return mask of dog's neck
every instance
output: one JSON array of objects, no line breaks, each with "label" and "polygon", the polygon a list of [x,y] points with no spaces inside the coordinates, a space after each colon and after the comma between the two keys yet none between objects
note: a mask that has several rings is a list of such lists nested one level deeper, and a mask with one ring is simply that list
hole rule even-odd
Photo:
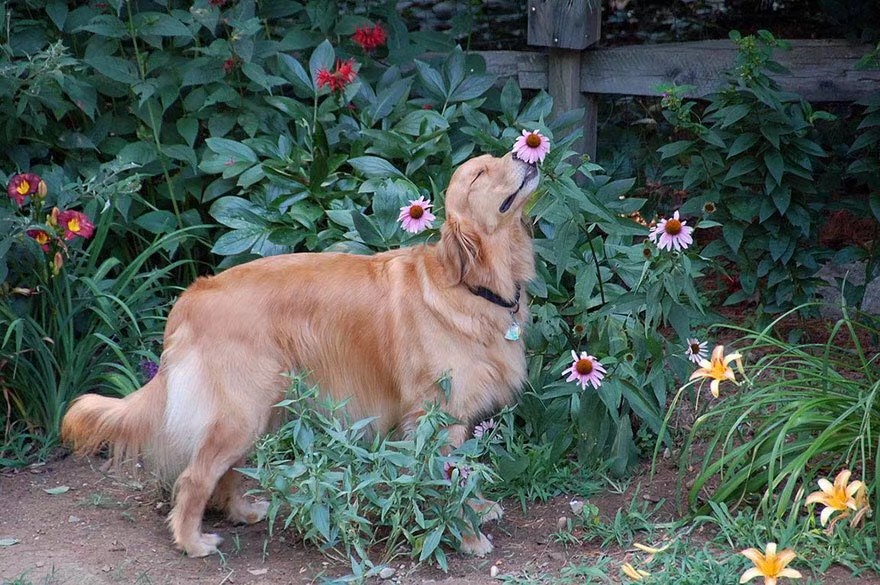
[{"label": "dog's neck", "polygon": [[471,289],[487,289],[502,299],[510,300],[514,298],[518,287],[524,289],[526,283],[534,277],[535,273],[534,253],[532,239],[524,224],[518,223],[516,228],[481,236],[480,249],[472,269],[465,274],[461,283]]}]

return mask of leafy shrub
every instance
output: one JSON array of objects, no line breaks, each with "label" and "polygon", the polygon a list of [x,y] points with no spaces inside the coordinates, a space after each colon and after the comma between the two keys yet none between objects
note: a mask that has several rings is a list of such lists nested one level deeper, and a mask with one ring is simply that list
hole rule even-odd
[{"label": "leafy shrub", "polygon": [[682,88],[665,88],[664,114],[683,138],[660,147],[660,156],[668,162],[663,176],[690,194],[681,210],[693,213],[708,205],[713,211],[710,218],[722,224],[721,236],[707,245],[701,254],[710,258],[730,258],[736,265],[740,289],[729,296],[724,303],[733,304],[757,296],[765,313],[776,313],[811,300],[819,281],[814,276],[825,253],[815,244],[826,194],[816,192],[816,175],[821,158],[827,154],[811,137],[816,121],[834,118],[825,112],[815,111],[804,99],[781,90],[769,74],[786,71],[771,58],[773,49],[787,46],[765,31],[744,38],[734,31],[730,36],[739,48],[735,69],[727,73],[727,87],[709,97],[709,103],[702,111],[695,102],[681,99]]},{"label": "leafy shrub", "polygon": [[480,451],[473,439],[458,453],[443,456],[440,451],[448,447],[447,425],[453,420],[435,405],[420,417],[411,438],[404,440],[370,436],[372,419],[351,421],[342,404],[320,396],[317,387],[307,387],[299,377],[293,378],[288,397],[278,405],[286,411],[289,421],[277,431],[259,442],[256,454],[256,466],[243,472],[258,481],[271,498],[268,518],[271,531],[281,517],[283,528],[295,530],[306,541],[317,545],[326,552],[352,558],[354,567],[372,564],[371,558],[378,552],[383,563],[406,553],[420,561],[431,559],[446,569],[445,545],[457,548],[462,532],[471,532],[480,522],[466,501],[475,497],[478,485],[492,476],[487,468],[475,460]]},{"label": "leafy shrub", "polygon": [[[614,471],[620,473],[637,458],[634,424],[659,433],[667,389],[688,372],[682,344],[701,319],[703,301],[693,285],[706,263],[691,253],[660,253],[643,243],[648,229],[630,218],[645,202],[629,195],[633,180],[613,180],[569,150],[570,129],[583,113],[578,110],[549,121],[552,101],[544,92],[525,100],[512,80],[500,88],[480,57],[462,52],[441,34],[407,31],[393,5],[359,7],[356,14],[339,14],[332,3],[283,4],[243,0],[233,3],[198,2],[184,10],[173,3],[160,10],[117,2],[66,9],[58,2],[31,2],[29,18],[13,10],[5,27],[9,33],[0,65],[18,72],[2,105],[30,116],[19,123],[5,121],[1,155],[10,169],[37,169],[53,189],[97,174],[107,160],[141,183],[139,189],[113,199],[106,244],[93,258],[114,258],[127,265],[158,237],[196,226],[209,214],[223,226],[208,236],[223,267],[255,257],[292,251],[338,250],[365,253],[434,240],[436,231],[405,235],[394,221],[400,207],[413,198],[428,197],[443,218],[443,190],[456,166],[475,152],[506,153],[521,129],[538,129],[554,141],[543,167],[545,180],[530,209],[534,219],[539,278],[529,286],[535,324],[527,333],[530,385],[516,414],[529,446],[510,456],[505,470],[517,474],[525,456],[537,464],[532,470],[554,466],[575,451],[584,463],[612,458]],[[600,358],[610,373],[600,391],[584,391],[560,379],[572,350],[587,350]],[[169,258],[208,258],[192,239],[167,239]],[[380,23],[387,33],[386,43],[364,48],[355,40],[356,29]],[[175,274],[183,281],[196,275],[192,263],[181,261]],[[97,213],[99,199],[70,202]],[[29,140],[40,129],[47,142]]]}]

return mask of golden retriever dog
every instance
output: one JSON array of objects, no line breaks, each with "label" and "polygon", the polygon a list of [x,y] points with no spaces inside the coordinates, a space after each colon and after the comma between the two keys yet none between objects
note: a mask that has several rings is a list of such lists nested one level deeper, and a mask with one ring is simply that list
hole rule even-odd
[{"label": "golden retriever dog", "polygon": [[[510,329],[528,318],[524,286],[534,275],[533,245],[521,209],[539,181],[537,168],[508,154],[500,159],[485,155],[468,160],[454,172],[445,198],[446,218],[439,241],[367,256],[338,253],[300,253],[262,258],[196,281],[178,299],[168,317],[158,374],[139,390],[121,399],[89,394],[75,400],[62,422],[62,436],[80,453],[93,452],[110,443],[116,460],[143,455],[161,479],[173,484],[173,506],[168,519],[175,545],[194,558],[218,552],[219,535],[202,533],[203,512],[208,504],[224,511],[232,522],[255,523],[266,516],[267,502],[250,502],[240,491],[240,474],[233,469],[242,466],[256,439],[279,422],[277,405],[290,385],[286,372],[301,372],[337,400],[349,399],[347,407],[354,420],[377,415],[376,432],[412,428],[428,402],[437,402],[462,424],[449,428],[451,444],[461,445],[480,415],[511,401],[527,376],[523,342]],[[479,533],[464,536],[461,551],[482,555],[493,549],[487,538]],[[451,375],[451,392],[445,398],[436,381]],[[489,505],[489,516],[498,517],[501,508]]]}]

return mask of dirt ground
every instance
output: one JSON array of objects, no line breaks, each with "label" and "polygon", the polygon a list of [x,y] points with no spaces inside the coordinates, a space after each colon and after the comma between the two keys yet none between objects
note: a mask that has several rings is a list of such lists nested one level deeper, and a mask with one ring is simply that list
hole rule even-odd
[{"label": "dirt ground", "polygon": [[[0,546],[0,584],[22,576],[33,585],[152,584],[242,584],[263,585],[319,583],[324,577],[344,575],[349,567],[327,558],[313,548],[277,536],[268,542],[265,522],[252,526],[233,526],[217,515],[206,516],[206,528],[224,535],[223,555],[191,560],[173,549],[164,521],[169,505],[158,490],[102,473],[99,460],[79,460],[69,457],[25,470],[0,472],[0,544],[6,539],[18,539],[16,545]],[[566,548],[552,539],[560,516],[571,515],[567,497],[560,497],[544,504],[534,504],[524,513],[515,502],[505,502],[506,514],[503,520],[483,528],[495,543],[495,552],[482,560],[450,553],[448,574],[429,566],[417,566],[405,559],[392,564],[395,571],[387,583],[408,584],[423,583],[485,585],[501,582],[490,575],[492,565],[498,567],[498,575],[547,575],[550,584],[567,563],[589,564],[603,553],[625,561],[635,550],[607,549],[591,544]],[[661,516],[672,517],[676,478],[671,468],[660,471],[650,483],[642,482],[639,494],[649,501],[667,500],[660,509]],[[611,518],[619,507],[629,506],[633,493],[604,493],[590,498],[605,518]],[[835,568],[822,578],[822,583],[880,585],[877,577],[853,577],[846,571]],[[44,490],[66,486],[70,489],[54,495]]]}]

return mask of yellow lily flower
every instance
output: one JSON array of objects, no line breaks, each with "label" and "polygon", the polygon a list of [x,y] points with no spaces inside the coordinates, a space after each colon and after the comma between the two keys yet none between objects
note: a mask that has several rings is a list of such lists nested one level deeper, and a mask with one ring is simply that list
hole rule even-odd
[{"label": "yellow lily flower", "polygon": [[736,361],[739,370],[742,374],[743,370],[741,359],[743,357],[738,353],[732,353],[724,356],[724,345],[719,345],[714,348],[711,357],[711,361],[703,359],[699,362],[701,367],[690,376],[690,380],[701,378],[711,378],[710,391],[715,398],[719,398],[719,385],[721,381],[727,380],[737,383],[733,370],[729,367],[730,361]]},{"label": "yellow lily flower", "polygon": [[628,563],[624,563],[621,567],[622,572],[626,575],[631,579],[635,581],[640,581],[649,576],[651,574],[641,569],[637,569]]},{"label": "yellow lily flower", "polygon": [[739,583],[744,583],[756,577],[764,577],[764,585],[777,585],[778,579],[785,577],[795,579],[802,576],[797,570],[786,567],[797,555],[792,549],[786,549],[777,553],[777,544],[771,542],[766,545],[766,554],[753,547],[740,552],[754,563],[755,567],[747,570],[741,577]]},{"label": "yellow lily flower", "polygon": [[854,496],[862,489],[863,483],[857,480],[850,483],[849,479],[851,475],[850,470],[844,469],[838,473],[833,484],[829,480],[822,478],[817,481],[821,490],[811,493],[806,500],[806,504],[819,503],[825,506],[821,513],[820,518],[821,525],[825,526],[833,513],[838,512],[845,512],[844,516],[849,514],[848,509],[858,510],[859,506]]}]

